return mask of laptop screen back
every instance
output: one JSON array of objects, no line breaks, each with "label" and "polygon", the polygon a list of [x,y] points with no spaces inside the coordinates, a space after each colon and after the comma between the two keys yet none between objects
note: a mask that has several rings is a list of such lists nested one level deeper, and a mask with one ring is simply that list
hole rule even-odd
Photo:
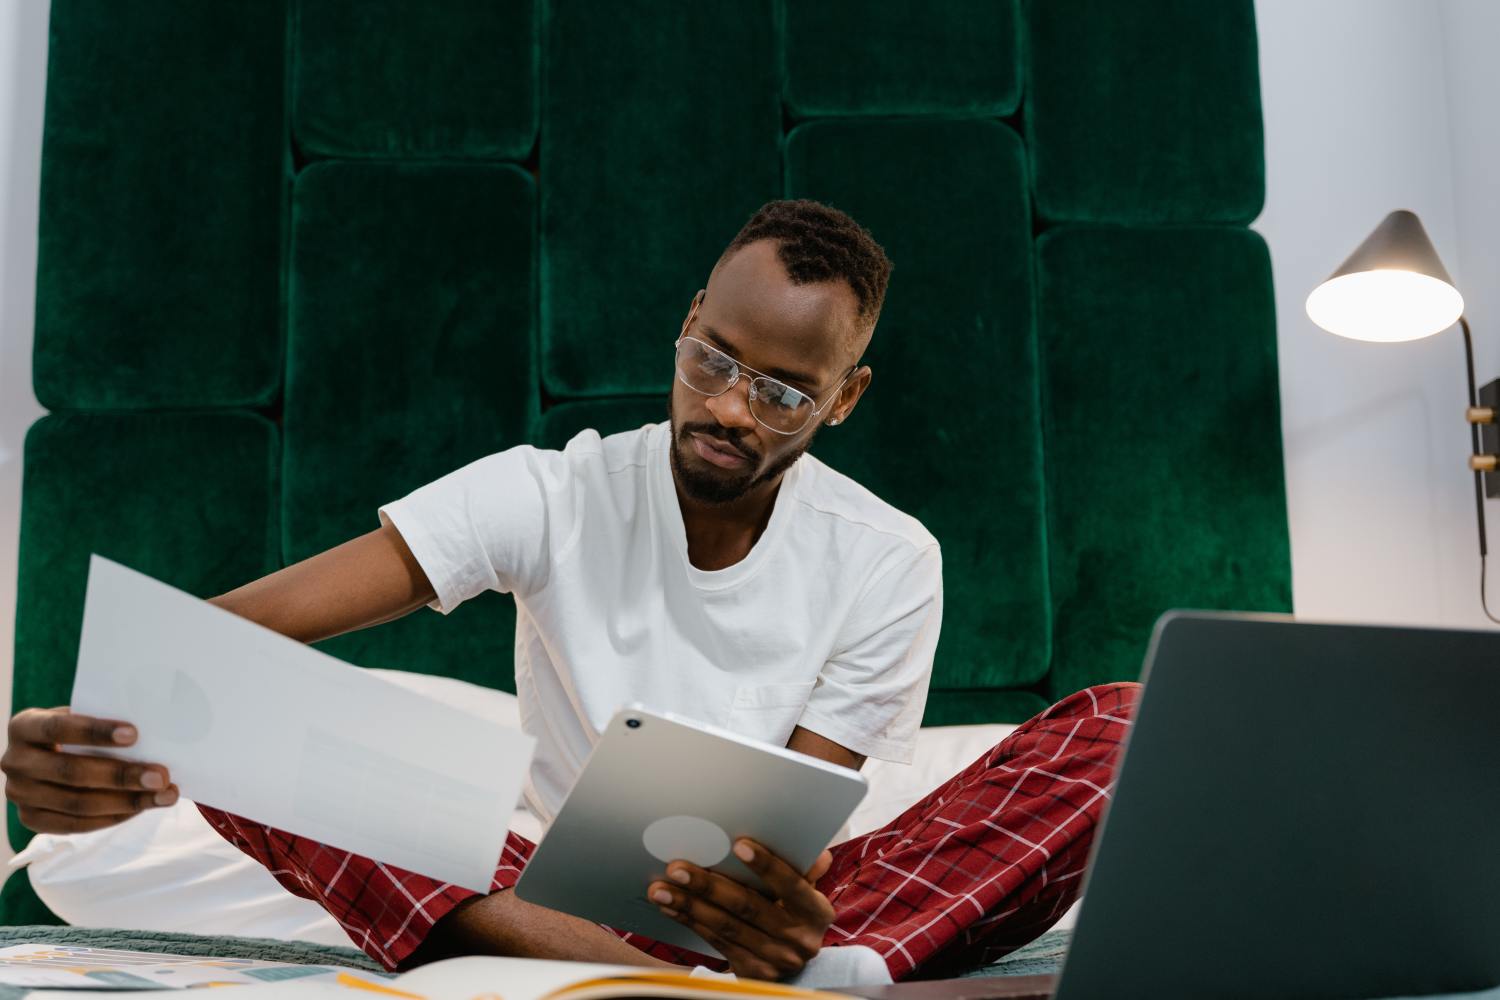
[{"label": "laptop screen back", "polygon": [[1285,617],[1173,613],[1160,620],[1147,657],[1146,687],[1119,774],[1116,795],[1097,841],[1085,898],[1056,996],[1066,1000],[1089,997],[1383,996],[1478,989],[1500,981],[1500,633],[1296,623]]}]

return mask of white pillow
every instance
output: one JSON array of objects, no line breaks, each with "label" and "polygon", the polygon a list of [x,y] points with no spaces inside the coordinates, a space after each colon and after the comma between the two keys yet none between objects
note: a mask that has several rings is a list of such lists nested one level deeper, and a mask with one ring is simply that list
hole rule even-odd
[{"label": "white pillow", "polygon": [[872,831],[883,826],[1014,732],[1017,726],[1005,724],[925,727],[919,730],[912,764],[905,765],[872,759],[861,769],[870,785],[867,795],[850,819],[847,828],[851,836]]},{"label": "white pillow", "polygon": [[[224,840],[204,819],[193,802],[182,799],[172,807],[150,810],[116,827],[75,835],[38,834],[9,864],[10,871],[29,865],[31,883],[39,898],[59,917],[76,926],[244,935],[349,946],[351,940],[320,905],[287,892],[261,865]],[[430,698],[519,729],[519,710],[513,695],[451,678],[387,670],[370,671]],[[540,824],[522,808],[511,828],[535,839]]]},{"label": "white pillow", "polygon": [[40,834],[9,863],[12,870],[29,864],[32,886],[45,905],[68,923],[80,926],[256,936],[348,946],[351,940],[319,905],[288,893],[262,867],[214,832],[190,800],[182,799],[172,807],[150,810],[117,826],[79,835]]}]

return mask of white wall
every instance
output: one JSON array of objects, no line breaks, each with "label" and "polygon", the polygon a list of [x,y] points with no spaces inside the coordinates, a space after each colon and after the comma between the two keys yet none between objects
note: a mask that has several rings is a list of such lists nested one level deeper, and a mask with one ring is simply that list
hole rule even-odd
[{"label": "white wall", "polygon": [[[1500,32],[1500,3],[1485,0],[1257,0],[1266,131],[1267,203],[1256,225],[1271,247],[1276,288],[1295,605],[1306,617],[1481,625],[1470,480],[1463,465],[1468,450],[1461,341],[1456,330],[1416,344],[1381,346],[1342,341],[1315,328],[1305,316],[1303,299],[1392,208],[1416,210],[1468,300],[1481,382],[1500,375],[1500,288],[1500,188],[1487,170],[1500,161],[1500,119],[1492,109],[1500,88],[1500,66],[1487,51]],[[26,428],[41,412],[30,389],[36,219],[49,0],[0,0],[0,710],[9,704],[22,442]],[[1500,503],[1491,509],[1500,560]]]},{"label": "white wall", "polygon": [[1491,109],[1498,74],[1481,47],[1500,34],[1500,5],[1483,0],[1257,0],[1267,165],[1267,206],[1255,225],[1271,247],[1276,293],[1295,606],[1303,617],[1479,626],[1485,624],[1477,597],[1479,568],[1470,473],[1462,340],[1458,330],[1406,345],[1366,345],[1325,334],[1306,319],[1304,298],[1394,208],[1416,211],[1467,299],[1480,383],[1500,374],[1500,353],[1494,348],[1500,311],[1487,284],[1500,251],[1500,212],[1481,157],[1500,151],[1500,126]]},{"label": "white wall", "polygon": [[[1491,0],[1444,0],[1442,8],[1454,194],[1458,240],[1453,272],[1466,298],[1466,311],[1475,335],[1476,374],[1479,385],[1500,376],[1500,251],[1500,124],[1495,105],[1500,95],[1500,64],[1494,57],[1493,43],[1500,38],[1500,5]],[[1496,523],[1492,536],[1500,562],[1500,523]],[[1500,503],[1491,504],[1489,513],[1500,522]],[[1490,579],[1500,586],[1499,572]]]},{"label": "white wall", "polygon": [[[49,0],[0,0],[0,719],[9,717],[21,477],[21,455],[26,428],[43,413],[31,390],[31,346],[33,323],[41,133],[46,72]],[[5,840],[0,838],[0,860],[11,855]]]}]

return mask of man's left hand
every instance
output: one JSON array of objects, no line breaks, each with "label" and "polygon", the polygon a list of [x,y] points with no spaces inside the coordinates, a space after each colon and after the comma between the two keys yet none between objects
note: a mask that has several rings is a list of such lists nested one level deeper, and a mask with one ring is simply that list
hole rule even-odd
[{"label": "man's left hand", "polygon": [[648,888],[648,898],[657,903],[662,912],[708,941],[729,961],[736,975],[773,981],[797,974],[818,951],[835,915],[831,903],[814,885],[832,863],[831,853],[825,850],[805,876],[755,841],[741,839],[734,844],[735,855],[768,886],[768,896],[721,874],[678,859],[667,866],[668,881],[654,881]]}]

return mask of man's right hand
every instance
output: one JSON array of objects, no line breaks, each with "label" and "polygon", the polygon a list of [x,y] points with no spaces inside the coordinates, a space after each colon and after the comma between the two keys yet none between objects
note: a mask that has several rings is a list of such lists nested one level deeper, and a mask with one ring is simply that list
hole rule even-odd
[{"label": "man's right hand", "polygon": [[115,825],[147,809],[175,804],[179,795],[165,767],[59,751],[58,744],[120,748],[136,742],[136,728],[128,723],[77,715],[64,708],[24,710],[10,719],[7,750],[0,759],[0,769],[5,773],[5,797],[18,805],[21,824],[38,833],[71,833],[92,831]]}]

